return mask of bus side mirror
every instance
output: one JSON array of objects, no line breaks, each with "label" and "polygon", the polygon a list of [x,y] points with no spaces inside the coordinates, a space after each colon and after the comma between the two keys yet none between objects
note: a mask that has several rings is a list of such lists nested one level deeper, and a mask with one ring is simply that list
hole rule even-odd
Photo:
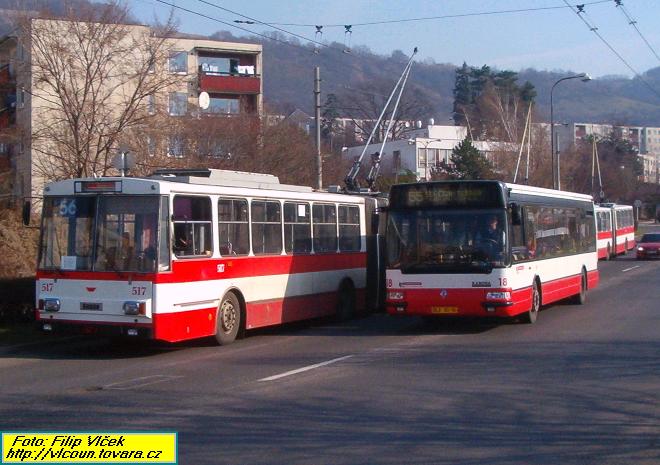
[{"label": "bus side mirror", "polygon": [[512,225],[521,225],[522,221],[522,217],[521,206],[515,203],[510,203],[509,205],[511,213],[511,219]]},{"label": "bus side mirror", "polygon": [[29,226],[31,217],[31,202],[29,201],[24,201],[22,209],[22,219],[23,223],[25,226]]}]

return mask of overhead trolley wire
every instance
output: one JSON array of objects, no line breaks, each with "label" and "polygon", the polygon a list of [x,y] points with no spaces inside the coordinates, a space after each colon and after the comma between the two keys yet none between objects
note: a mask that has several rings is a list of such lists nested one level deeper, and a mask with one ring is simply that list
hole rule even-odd
[{"label": "overhead trolley wire", "polygon": [[[366,26],[387,24],[413,22],[469,17],[519,13],[563,9],[567,6],[559,5],[557,6],[527,8],[489,11],[435,16],[410,18],[364,22],[351,22],[340,24],[321,24],[289,23],[269,22],[268,25],[304,27],[313,27],[320,26],[328,28],[333,27],[346,27],[347,25],[356,26]],[[582,4],[587,6],[606,3],[612,0],[597,0],[590,2],[586,2]]]},{"label": "overhead trolley wire", "polygon": [[628,21],[629,25],[634,27],[638,34],[658,60],[660,62],[660,57],[656,51],[649,42],[639,29],[637,25],[637,21],[632,18],[625,8],[622,0],[614,0],[617,8],[622,12]]},{"label": "overhead trolley wire", "polygon": [[583,16],[584,10],[580,4],[574,11],[573,6],[569,4],[567,0],[563,0],[566,4],[580,19],[619,59],[627,68],[657,96],[660,98],[660,93],[645,80],[641,74],[635,70],[621,54],[598,32],[598,28],[594,24],[590,24]]},{"label": "overhead trolley wire", "polygon": [[264,22],[259,20],[240,13],[221,6],[205,0],[198,0],[198,2],[202,3],[207,5],[250,20],[251,24],[259,24],[268,26],[280,31],[302,39],[321,46],[329,47],[328,45],[310,38],[303,36],[287,30],[281,28],[277,25],[273,23]]},{"label": "overhead trolley wire", "polygon": [[173,8],[187,12],[231,27],[259,36],[266,39],[271,40],[282,43],[289,46],[299,48],[305,48],[301,46],[296,44],[295,44],[269,36],[268,35],[252,31],[252,30],[227,22],[217,18],[212,17],[203,13],[186,8],[164,0],[155,0],[155,1]]},{"label": "overhead trolley wire", "polygon": [[[256,32],[246,28],[211,16],[194,10],[177,5],[169,1],[163,0],[154,0],[160,3],[182,11],[202,17],[258,36],[266,39],[285,44],[286,45],[304,50],[308,52],[313,52],[313,51],[301,45],[289,42],[261,33]],[[330,46],[330,45],[315,41],[302,36],[297,36],[324,47],[329,50],[333,50],[338,53],[346,54],[346,50]],[[349,63],[348,66],[358,72],[363,71],[353,63]],[[252,19],[256,23],[257,23],[269,26],[271,24]],[[279,30],[288,34],[296,35],[284,29],[279,29]],[[208,1],[199,0],[200,2],[210,4]],[[356,58],[358,58],[349,53],[346,55]],[[217,8],[224,9],[223,7],[219,7]],[[235,14],[239,13],[233,12]]]}]

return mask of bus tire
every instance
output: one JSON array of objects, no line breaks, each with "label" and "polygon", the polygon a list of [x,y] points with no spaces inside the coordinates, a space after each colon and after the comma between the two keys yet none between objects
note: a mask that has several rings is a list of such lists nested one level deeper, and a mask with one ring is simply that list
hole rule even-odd
[{"label": "bus tire", "polygon": [[353,285],[350,281],[346,280],[341,285],[338,291],[336,315],[337,321],[346,321],[355,317],[356,308],[355,295],[355,290]]},{"label": "bus tire", "polygon": [[580,292],[573,297],[572,302],[577,305],[584,305],[586,302],[587,280],[586,276],[586,272],[583,268],[581,275],[581,279]]},{"label": "bus tire", "polygon": [[239,332],[242,322],[242,315],[239,300],[233,292],[228,292],[221,300],[218,308],[216,320],[216,328],[215,339],[219,345],[226,345],[235,341]]},{"label": "bus tire", "polygon": [[541,302],[541,296],[538,281],[535,279],[532,288],[532,300],[530,309],[525,313],[524,313],[522,318],[524,322],[530,324],[534,324],[538,318],[538,314],[540,310]]}]

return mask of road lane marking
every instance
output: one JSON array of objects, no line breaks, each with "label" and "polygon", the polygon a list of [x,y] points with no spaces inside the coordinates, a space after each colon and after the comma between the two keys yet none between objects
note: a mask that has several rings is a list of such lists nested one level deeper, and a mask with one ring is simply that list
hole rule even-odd
[{"label": "road lane marking", "polygon": [[183,376],[153,375],[133,379],[126,381],[118,382],[103,386],[103,390],[123,390],[134,389],[167,381],[175,379],[183,378]]},{"label": "road lane marking", "polygon": [[622,272],[625,272],[633,270],[633,269],[640,268],[640,265],[638,265],[625,269],[623,269]]},{"label": "road lane marking", "polygon": [[349,355],[337,358],[316,364],[289,371],[279,374],[257,380],[260,382],[271,381],[297,374],[315,369],[321,367],[329,365],[353,357],[353,355]]}]

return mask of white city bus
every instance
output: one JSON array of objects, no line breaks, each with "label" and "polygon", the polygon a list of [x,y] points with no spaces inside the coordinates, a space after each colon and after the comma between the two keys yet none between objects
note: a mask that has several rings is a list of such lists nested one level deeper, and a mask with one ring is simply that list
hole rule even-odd
[{"label": "white city bus", "polygon": [[598,255],[599,259],[604,259],[608,260],[617,255],[626,253],[630,250],[634,249],[636,243],[634,235],[635,230],[634,225],[634,220],[633,207],[629,205],[624,205],[609,203],[605,203],[596,206],[595,210],[597,223],[597,241]]},{"label": "white city bus", "polygon": [[386,306],[388,313],[396,315],[453,316],[521,316],[529,322],[535,322],[540,306],[571,297],[578,303],[584,303],[587,290],[597,286],[598,280],[594,206],[591,196],[495,181],[443,181],[393,186],[390,193],[386,234]]},{"label": "white city bus", "polygon": [[377,198],[315,191],[308,187],[280,184],[276,176],[215,170],[160,171],[148,178],[119,177],[66,180],[50,184],[45,188],[37,278],[36,315],[45,330],[56,330],[67,325],[84,331],[147,337],[171,342],[214,335],[220,344],[232,342],[243,330],[338,313],[342,318],[378,305],[378,260],[376,234]]}]

